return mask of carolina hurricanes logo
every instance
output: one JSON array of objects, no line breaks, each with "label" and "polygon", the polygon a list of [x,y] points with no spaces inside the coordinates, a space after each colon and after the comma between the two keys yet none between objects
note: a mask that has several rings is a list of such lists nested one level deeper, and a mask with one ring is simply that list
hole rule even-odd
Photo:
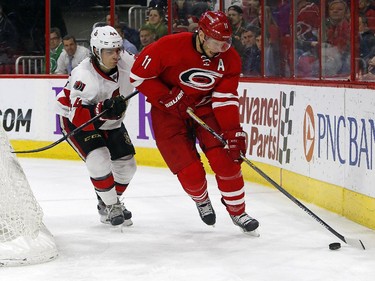
[{"label": "carolina hurricanes logo", "polygon": [[179,77],[182,84],[198,90],[206,91],[211,89],[215,86],[216,79],[222,77],[222,74],[212,71],[203,69],[195,68],[194,68],[181,73]]},{"label": "carolina hurricanes logo", "polygon": [[315,136],[315,127],[314,114],[311,106],[310,105],[306,108],[305,112],[303,124],[303,137],[304,151],[306,159],[309,163],[312,159],[313,153],[314,152]]}]

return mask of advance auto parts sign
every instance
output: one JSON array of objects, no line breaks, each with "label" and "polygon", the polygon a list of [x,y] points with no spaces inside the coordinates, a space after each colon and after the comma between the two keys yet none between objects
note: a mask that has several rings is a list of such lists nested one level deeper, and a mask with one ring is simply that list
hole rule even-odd
[{"label": "advance auto parts sign", "polygon": [[290,111],[294,104],[295,94],[294,90],[288,93],[281,91],[275,95],[259,96],[249,95],[248,90],[244,89],[239,99],[241,120],[248,135],[248,153],[250,157],[255,156],[274,164],[277,162],[281,164],[290,163],[291,150],[288,144],[288,140],[292,133],[293,129],[293,121],[290,117]]}]

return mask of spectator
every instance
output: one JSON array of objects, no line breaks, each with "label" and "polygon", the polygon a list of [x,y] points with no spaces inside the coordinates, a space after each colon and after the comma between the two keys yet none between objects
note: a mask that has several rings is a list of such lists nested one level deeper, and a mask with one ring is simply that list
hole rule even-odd
[{"label": "spectator", "polygon": [[[138,48],[140,47],[139,32],[136,30],[127,26],[126,24],[120,22],[117,14],[115,14],[114,18],[114,22],[113,26],[121,26],[124,34],[124,37]],[[106,23],[107,25],[111,25],[111,15],[109,14],[107,15],[106,16]]]},{"label": "spectator", "polygon": [[54,74],[69,74],[81,61],[90,56],[90,50],[82,46],[77,45],[75,37],[70,35],[66,35],[63,39],[63,43],[64,49],[57,61],[57,68]]},{"label": "spectator", "polygon": [[359,23],[358,27],[360,39],[360,58],[361,58],[367,61],[369,58],[370,53],[373,53],[375,45],[375,36],[374,31],[369,28],[366,16],[362,15],[363,16],[359,16]]},{"label": "spectator", "polygon": [[316,77],[319,73],[316,68],[311,67],[316,64],[318,60],[318,51],[316,47],[318,43],[319,39],[320,16],[320,12],[319,8],[315,3],[304,0],[297,0],[297,7],[296,36],[296,47],[295,51],[296,65],[295,74],[299,77]]},{"label": "spectator", "polygon": [[243,13],[242,9],[238,6],[237,5],[233,5],[227,8],[227,16],[231,24],[232,30],[233,31],[232,36],[232,44],[233,46],[241,56],[244,49],[243,45],[241,43],[241,37],[242,33],[246,30],[247,26],[246,22],[243,18]]},{"label": "spectator", "polygon": [[156,32],[154,28],[150,25],[145,25],[140,28],[140,38],[141,46],[140,51],[141,51],[147,46],[152,43],[156,41]]},{"label": "spectator", "polygon": [[[193,22],[193,20],[191,17],[192,4],[190,1],[182,0],[176,0],[173,6],[173,33],[184,31],[188,31],[188,27],[191,22]],[[197,22],[197,18],[195,21]]]},{"label": "spectator", "polygon": [[165,15],[163,10],[155,7],[156,8],[151,8],[149,11],[148,21],[147,25],[148,25],[152,26],[155,30],[156,36],[156,40],[168,34],[168,29],[165,23]]},{"label": "spectator", "polygon": [[193,1],[192,12],[191,11],[192,16],[198,19],[202,16],[201,15],[207,11],[212,10],[211,7],[211,6],[208,1]]},{"label": "spectator", "polygon": [[297,41],[297,48],[301,50],[302,52],[309,51],[317,45],[318,41],[320,21],[320,15],[319,8],[316,4],[312,2],[308,2],[307,0],[297,0],[297,12],[298,10],[296,26],[297,33],[296,31]]},{"label": "spectator", "polygon": [[361,80],[368,81],[374,81],[375,79],[375,56],[374,56],[369,59],[368,64],[367,73],[362,76],[361,79]]},{"label": "spectator", "polygon": [[261,76],[261,34],[260,29],[254,26],[250,26],[246,31],[242,33],[241,41],[244,46],[244,51],[241,57],[242,61],[242,74],[245,76]]},{"label": "spectator", "polygon": [[[268,21],[274,21],[274,24],[276,24],[278,31],[278,38],[277,47],[273,39],[273,35],[271,30],[266,30],[269,32],[270,46],[275,49],[275,59],[277,59],[278,66],[275,68],[279,70],[275,74],[276,76],[285,77],[290,77],[291,73],[290,68],[291,63],[291,59],[293,52],[293,47],[290,29],[291,29],[291,12],[290,1],[281,1],[278,4],[277,1],[272,1],[268,7],[264,9],[265,15],[265,26],[267,26]],[[269,58],[265,58],[266,62]]]},{"label": "spectator", "polygon": [[[284,44],[282,41],[279,27],[272,14],[270,6],[264,6],[263,15],[260,10],[258,13],[259,17],[259,25],[264,31],[265,36],[264,41],[264,47],[260,49],[264,51],[264,60],[265,64],[264,73],[267,76],[280,77],[285,77],[288,72],[289,67],[288,53],[286,48],[282,49]],[[284,40],[288,41],[286,35]]]},{"label": "spectator", "polygon": [[258,19],[258,15],[260,8],[260,4],[259,0],[242,0],[242,4],[243,16],[244,20],[250,25],[260,26],[259,25]]},{"label": "spectator", "polygon": [[[267,6],[263,6],[263,15],[261,9],[258,13],[258,18],[259,28],[264,28],[269,38],[269,43],[272,45],[279,45],[280,43],[280,29],[271,11],[271,7]],[[262,18],[263,16],[264,13],[264,24]]]},{"label": "spectator", "polygon": [[208,1],[190,1],[192,2],[191,11],[189,15],[188,22],[189,20],[188,31],[191,32],[196,32],[198,29],[198,22],[201,15],[207,11],[212,10],[212,6],[210,2]]},{"label": "spectator", "polygon": [[[330,75],[338,75],[342,74],[346,75],[349,74],[350,68],[350,24],[346,16],[348,11],[347,5],[345,1],[341,0],[333,0],[328,3],[328,17],[326,21],[326,27],[325,38],[324,42],[328,44],[323,45],[328,49],[333,48],[326,53],[331,54],[328,58],[327,57],[328,61],[324,62],[323,69],[326,67],[329,68]],[[335,63],[335,67],[333,69],[331,63]]]},{"label": "spectator", "polygon": [[215,2],[217,1],[207,0],[197,0],[195,1],[193,0],[194,5],[198,5],[197,4],[202,6],[202,9],[204,6],[205,11],[214,10],[215,5],[214,1]]},{"label": "spectator", "polygon": [[373,2],[370,0],[359,0],[358,7],[359,11],[359,15],[365,16],[367,18],[367,22],[368,26],[371,30],[375,31],[375,8],[371,3]]},{"label": "spectator", "polygon": [[256,45],[256,37],[258,32],[259,34],[259,28],[254,26],[250,26],[242,32],[241,37],[241,44],[242,44],[244,48],[248,48],[252,47]]},{"label": "spectator", "polygon": [[361,75],[367,73],[369,68],[369,63],[370,59],[374,56],[375,52],[375,36],[374,32],[368,27],[367,20],[366,16],[360,14],[359,19],[358,29],[359,33],[359,56],[356,60],[357,74]]},{"label": "spectator", "polygon": [[58,59],[64,48],[64,46],[62,42],[61,33],[59,28],[54,27],[50,29],[50,73],[54,73],[56,71]]},{"label": "spectator", "polygon": [[118,33],[123,39],[123,46],[124,50],[132,54],[138,54],[138,50],[134,44],[133,44],[128,40],[126,38],[123,31],[122,27],[119,25],[118,25],[114,27]]},{"label": "spectator", "polygon": [[345,51],[349,48],[350,30],[350,24],[346,16],[347,10],[347,5],[345,1],[341,0],[333,0],[329,2],[328,12],[328,16],[326,24],[326,38],[327,42],[336,47],[341,51]]},{"label": "spectator", "polygon": [[189,1],[183,0],[176,0],[173,6],[173,25],[180,25],[187,26],[189,25],[188,18],[191,13],[192,5],[193,4]]}]

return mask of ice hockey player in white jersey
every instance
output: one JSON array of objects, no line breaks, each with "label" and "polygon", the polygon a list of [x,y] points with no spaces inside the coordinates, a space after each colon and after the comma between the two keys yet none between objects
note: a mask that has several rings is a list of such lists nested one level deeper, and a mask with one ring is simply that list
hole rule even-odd
[{"label": "ice hockey player in white jersey", "polygon": [[65,135],[86,122],[104,110],[108,110],[99,120],[88,126],[68,139],[69,144],[85,162],[98,199],[98,210],[101,222],[113,225],[132,225],[132,213],[126,209],[121,199],[122,195],[128,186],[136,170],[136,163],[134,158],[135,150],[123,122],[127,104],[123,97],[133,92],[133,87],[129,82],[129,73],[134,61],[134,56],[122,50],[122,38],[112,26],[104,26],[95,28],[92,32],[90,42],[92,55],[81,62],[72,72],[63,90],[57,97],[58,112],[62,131]]}]

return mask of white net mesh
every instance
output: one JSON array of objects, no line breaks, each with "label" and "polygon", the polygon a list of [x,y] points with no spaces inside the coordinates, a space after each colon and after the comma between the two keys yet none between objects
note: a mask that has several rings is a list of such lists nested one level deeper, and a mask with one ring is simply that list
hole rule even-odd
[{"label": "white net mesh", "polygon": [[11,153],[12,148],[6,135],[2,127],[0,125],[0,230],[0,266],[38,263],[50,260],[57,256],[56,246],[52,236],[42,223],[43,211],[34,196],[22,168],[19,163],[15,155]]}]

